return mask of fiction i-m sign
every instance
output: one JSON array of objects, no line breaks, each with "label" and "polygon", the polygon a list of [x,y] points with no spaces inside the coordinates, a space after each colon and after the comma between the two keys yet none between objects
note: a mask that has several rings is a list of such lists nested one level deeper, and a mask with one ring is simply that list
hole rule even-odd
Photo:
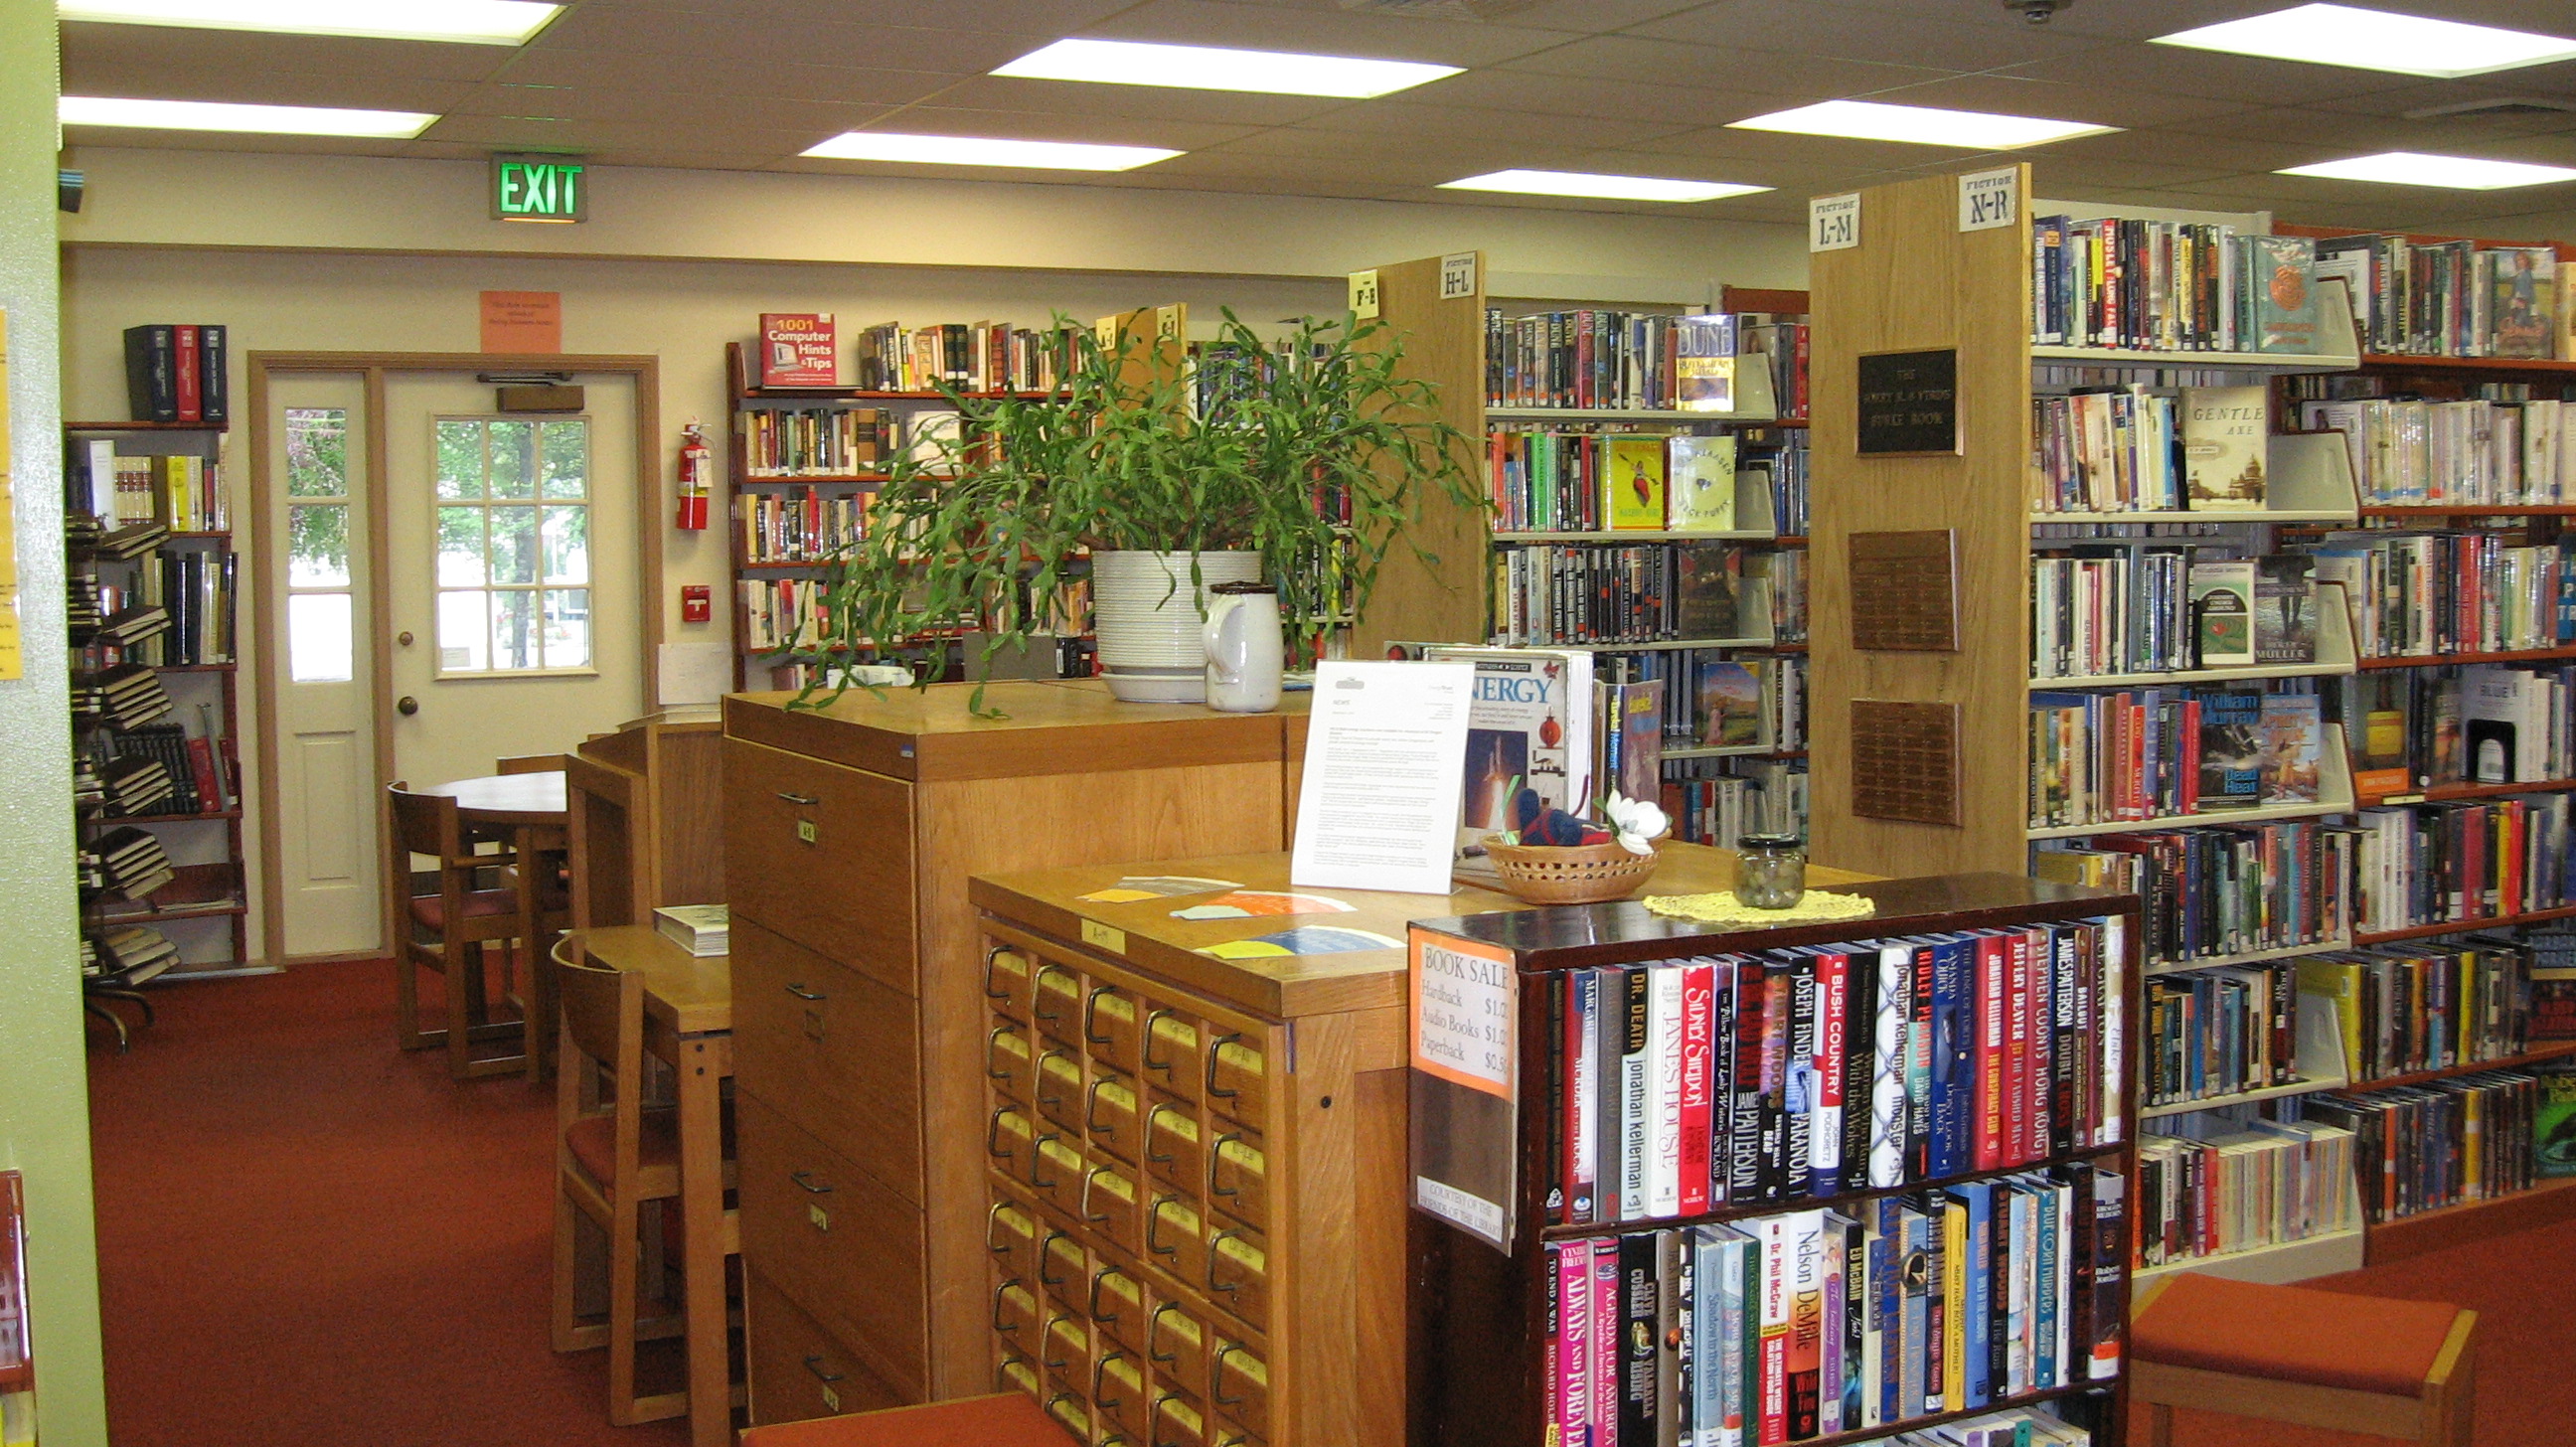
[{"label": "fiction i-m sign", "polygon": [[578,158],[555,155],[495,154],[491,157],[490,212],[492,219],[551,222],[577,222],[585,220],[588,191],[586,165]]}]

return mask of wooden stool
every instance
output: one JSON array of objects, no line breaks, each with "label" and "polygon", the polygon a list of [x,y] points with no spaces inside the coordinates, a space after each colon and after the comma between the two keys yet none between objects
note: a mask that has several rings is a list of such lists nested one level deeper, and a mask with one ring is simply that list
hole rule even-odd
[{"label": "wooden stool", "polygon": [[2170,1447],[2176,1407],[2418,1442],[2427,1447],[2470,1447],[2474,1402],[2471,1339],[2477,1313],[2446,1304],[2371,1298],[2185,1273],[2158,1281],[2142,1290],[2131,1332],[2130,1399],[2150,1406],[2149,1447]]},{"label": "wooden stool", "polygon": [[1009,1393],[761,1427],[749,1430],[740,1438],[740,1447],[1073,1447],[1072,1439],[1025,1394]]}]

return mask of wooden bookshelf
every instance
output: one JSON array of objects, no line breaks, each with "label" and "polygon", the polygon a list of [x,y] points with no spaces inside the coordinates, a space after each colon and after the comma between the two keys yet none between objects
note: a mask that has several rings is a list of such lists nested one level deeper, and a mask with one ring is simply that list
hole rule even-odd
[{"label": "wooden bookshelf", "polygon": [[2576,906],[2561,906],[2485,917],[2435,922],[2383,931],[2357,931],[2354,936],[2355,945],[2368,945],[2532,924],[2576,917]]},{"label": "wooden bookshelf", "polygon": [[2367,1265],[2377,1266],[2504,1235],[2532,1230],[2576,1218],[2576,1177],[2544,1178],[2525,1191],[2450,1205],[2371,1225],[2366,1238]]},{"label": "wooden bookshelf", "polygon": [[2357,1091],[2374,1091],[2428,1084],[2435,1081],[2491,1071],[2524,1069],[2576,1056],[2576,1041],[2543,1043],[2514,1055],[2485,1060],[2460,1062],[2446,1067],[2350,1082],[2347,1088]]}]

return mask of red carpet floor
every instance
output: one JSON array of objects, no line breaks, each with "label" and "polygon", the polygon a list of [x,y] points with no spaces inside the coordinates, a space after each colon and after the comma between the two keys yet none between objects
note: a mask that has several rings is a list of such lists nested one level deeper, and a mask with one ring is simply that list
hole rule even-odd
[{"label": "red carpet floor", "polygon": [[679,1421],[618,1429],[607,1424],[604,1352],[556,1356],[547,1340],[552,1224],[552,1092],[511,1077],[453,1083],[442,1054],[395,1049],[391,967],[377,964],[302,967],[287,975],[174,986],[154,992],[161,1019],[122,1057],[94,1033],[91,1072],[110,1423],[118,1447],[671,1447],[688,1437]]},{"label": "red carpet floor", "polygon": [[[94,1053],[92,1070],[110,1416],[117,1447],[670,1447],[687,1436],[676,1421],[619,1430],[606,1424],[603,1355],[555,1356],[546,1331],[551,1231],[551,1095],[511,1078],[454,1084],[440,1056],[394,1049],[389,966],[309,966],[283,976],[176,986],[155,993],[163,1016],[128,1056]],[[2480,1310],[2478,1447],[2552,1447],[2576,1442],[2576,1222],[2316,1283],[2354,1293],[2448,1300]],[[2181,1447],[2345,1447],[2386,1442],[2209,1418],[2185,1423]]]}]

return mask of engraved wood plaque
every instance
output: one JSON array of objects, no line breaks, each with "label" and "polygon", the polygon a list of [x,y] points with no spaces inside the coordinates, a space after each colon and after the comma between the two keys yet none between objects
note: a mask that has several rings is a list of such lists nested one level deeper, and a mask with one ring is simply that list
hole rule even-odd
[{"label": "engraved wood plaque", "polygon": [[1954,534],[1949,529],[1895,532],[1858,532],[1848,536],[1847,562],[1850,581],[1852,648],[1870,651],[1958,651]]},{"label": "engraved wood plaque", "polygon": [[1854,816],[1958,827],[1961,823],[1959,752],[1959,709],[1956,704],[1854,699],[1850,706],[1852,810]]}]

